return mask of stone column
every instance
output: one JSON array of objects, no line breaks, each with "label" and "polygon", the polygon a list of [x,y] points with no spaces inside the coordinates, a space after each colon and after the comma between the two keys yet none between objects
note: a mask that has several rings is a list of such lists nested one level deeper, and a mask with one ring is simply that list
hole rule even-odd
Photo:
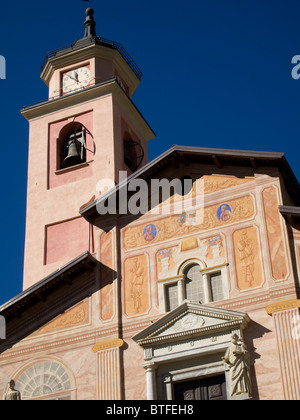
[{"label": "stone column", "polygon": [[285,400],[300,400],[300,326],[300,317],[299,312],[300,304],[300,300],[294,299],[290,300],[274,303],[267,307],[267,313],[273,317],[280,365],[284,396]]},{"label": "stone column", "polygon": [[97,364],[98,386],[98,400],[122,400],[121,383],[120,351],[120,349],[124,344],[123,340],[117,338],[115,339],[107,340],[97,343],[92,349],[94,353],[97,353]]},{"label": "stone column", "polygon": [[164,377],[165,391],[166,400],[173,400],[172,385],[172,377],[169,375],[167,375]]},{"label": "stone column", "polygon": [[210,302],[211,300],[211,293],[209,280],[209,275],[205,273],[202,274],[203,283],[204,299],[204,303],[206,304]]},{"label": "stone column", "polygon": [[146,369],[146,374],[147,394],[147,400],[156,400],[157,398],[157,394],[156,373],[156,369],[157,367],[155,363],[151,362],[152,363],[147,363],[142,366]]},{"label": "stone column", "polygon": [[186,297],[185,296],[185,276],[183,275],[178,278],[178,304],[179,306],[182,305]]}]

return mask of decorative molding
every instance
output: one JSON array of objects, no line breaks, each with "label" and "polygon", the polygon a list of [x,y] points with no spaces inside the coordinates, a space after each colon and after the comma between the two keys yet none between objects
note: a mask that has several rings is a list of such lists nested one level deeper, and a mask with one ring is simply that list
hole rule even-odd
[{"label": "decorative molding", "polygon": [[179,280],[182,279],[180,280],[185,280],[185,276],[186,277],[183,273],[182,275],[178,275],[167,278],[162,279],[158,279],[157,282],[157,283],[168,282],[174,281],[174,283]]},{"label": "decorative molding", "polygon": [[151,344],[155,345],[156,344],[171,342],[180,341],[187,339],[195,338],[195,336],[200,337],[205,336],[212,333],[212,332],[217,333],[230,330],[234,327],[241,328],[245,320],[232,320],[234,321],[225,322],[218,324],[212,325],[205,327],[199,328],[192,330],[188,330],[170,334],[141,340],[139,340],[136,342],[142,346]]},{"label": "decorative molding", "polygon": [[295,294],[295,288],[293,283],[285,288],[283,288],[276,290],[271,290],[263,292],[261,291],[258,292],[254,291],[250,294],[248,289],[248,297],[239,298],[239,297],[221,301],[215,302],[210,302],[210,306],[221,307],[225,309],[236,309],[246,307],[248,308],[255,305],[256,306],[264,308],[271,301],[269,300],[277,299],[281,297],[290,297]]},{"label": "decorative molding", "polygon": [[26,339],[26,346],[14,347],[5,351],[5,352],[0,355],[0,366],[7,363],[7,360],[13,359],[12,360],[16,361],[16,357],[21,360],[25,358],[26,359],[28,354],[30,355],[34,353],[37,354],[41,352],[49,352],[71,346],[88,346],[90,345],[102,336],[106,337],[113,334],[118,332],[118,328],[114,325],[104,330],[99,329],[90,331],[86,333],[82,334],[78,334],[78,333],[70,335],[69,334],[59,339],[55,336],[53,340],[47,336],[42,343],[38,336],[38,342],[34,336],[34,343],[33,340]]},{"label": "decorative molding", "polygon": [[124,342],[122,339],[118,338],[113,338],[115,339],[111,339],[99,342],[94,345],[92,349],[93,352],[96,353],[102,350],[106,350],[111,349],[116,347],[119,348],[123,347],[124,343]]},{"label": "decorative molding", "polygon": [[291,300],[282,301],[273,303],[266,307],[267,314],[272,316],[274,312],[278,312],[287,310],[291,309],[300,308],[300,300],[298,299],[289,299]]},{"label": "decorative molding", "polygon": [[218,265],[210,267],[205,268],[200,270],[198,270],[202,273],[208,272],[216,270],[220,268],[229,266],[229,263],[228,262]]}]

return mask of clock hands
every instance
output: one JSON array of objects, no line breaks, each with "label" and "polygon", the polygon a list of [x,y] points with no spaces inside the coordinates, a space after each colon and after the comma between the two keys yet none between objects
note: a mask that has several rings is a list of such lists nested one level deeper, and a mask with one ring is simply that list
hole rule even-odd
[{"label": "clock hands", "polygon": [[68,75],[66,76],[72,79],[77,82],[77,80],[72,76]]},{"label": "clock hands", "polygon": [[78,74],[78,72],[76,72],[75,75],[75,77],[74,77],[69,74],[67,76],[72,79],[77,83],[79,83]]}]

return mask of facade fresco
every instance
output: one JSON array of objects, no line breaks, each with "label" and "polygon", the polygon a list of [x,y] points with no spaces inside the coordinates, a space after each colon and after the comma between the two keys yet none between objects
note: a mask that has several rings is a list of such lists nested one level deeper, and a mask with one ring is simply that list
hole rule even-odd
[{"label": "facade fresco", "polygon": [[64,328],[72,327],[78,325],[88,322],[89,314],[88,301],[84,301],[79,304],[54,320],[43,327],[39,329],[38,333],[44,333]]},{"label": "facade fresco", "polygon": [[263,200],[266,222],[268,242],[272,271],[273,279],[278,280],[285,279],[287,275],[286,255],[283,236],[279,210],[278,209],[277,189],[272,186],[263,190]]},{"label": "facade fresco", "polygon": [[[226,205],[226,213],[230,213],[230,217],[226,216],[223,221],[218,214],[222,204],[218,204],[204,208],[204,213],[202,217],[197,218],[197,212],[202,213],[202,209],[198,210],[194,213],[175,215],[156,220],[155,225],[156,235],[152,235],[150,240],[146,241],[143,234],[148,224],[144,224],[130,227],[124,229],[124,248],[128,250],[163,241],[170,240],[177,237],[181,237],[210,230],[224,226],[230,223],[234,223],[253,218],[255,211],[253,196],[248,195],[243,197],[228,201]],[[202,220],[201,224],[197,224],[197,220]]]},{"label": "facade fresco", "polygon": [[125,314],[128,316],[136,315],[145,313],[149,308],[149,295],[148,272],[148,263],[146,255],[140,255],[130,258],[126,259],[124,263],[124,286]]},{"label": "facade fresco", "polygon": [[204,194],[208,194],[220,191],[239,186],[246,184],[254,180],[253,179],[253,178],[248,179],[243,177],[240,178],[233,176],[230,177],[222,175],[205,175],[200,179],[203,179],[204,183]]},{"label": "facade fresco", "polygon": [[261,264],[260,259],[261,254],[260,252],[257,229],[253,226],[245,229],[238,230],[234,232],[233,237],[236,266],[237,283],[240,290],[242,290],[257,287],[261,285],[263,281]]},{"label": "facade fresco", "polygon": [[212,237],[202,239],[195,237],[188,238],[179,242],[178,246],[159,250],[156,254],[156,265],[158,278],[161,279],[168,277],[170,275],[176,275],[178,268],[182,262],[190,258],[194,257],[205,263],[208,267],[212,266],[216,266],[225,262],[225,244],[223,235],[217,235]]},{"label": "facade fresco", "polygon": [[[0,320],[7,338],[0,340],[0,399],[9,395],[15,385],[20,388],[23,399],[82,400],[179,400],[183,397],[210,397],[214,399],[300,399],[299,282],[300,242],[299,224],[284,215],[280,204],[290,205],[299,200],[300,190],[284,157],[280,154],[199,148],[175,146],[148,165],[147,143],[156,135],[130,99],[141,81],[131,60],[127,62],[118,50],[94,36],[80,41],[72,51],[66,48],[46,61],[41,77],[49,88],[49,97],[62,95],[59,99],[22,109],[30,127],[26,237],[23,292],[0,308]],[[131,141],[141,150],[139,171],[130,175],[133,180],[141,177],[149,186],[153,179],[193,179],[193,186],[184,196],[177,192],[146,214],[98,215],[94,198],[102,197],[96,185],[106,177],[118,185],[123,171],[129,172],[125,143]],[[62,169],[58,167],[59,145],[66,145],[65,130],[67,125],[78,121],[85,126],[88,146],[86,162]],[[88,89],[63,95],[62,74],[77,70],[89,69],[91,77]],[[247,356],[247,387],[240,386],[246,370],[240,363],[234,368],[223,362],[233,343],[235,355]],[[95,30],[93,10],[89,7],[86,18],[87,32]],[[163,213],[169,202],[174,212]],[[293,210],[296,220],[300,212],[296,205]],[[184,201],[190,205],[186,208],[179,205]]]}]

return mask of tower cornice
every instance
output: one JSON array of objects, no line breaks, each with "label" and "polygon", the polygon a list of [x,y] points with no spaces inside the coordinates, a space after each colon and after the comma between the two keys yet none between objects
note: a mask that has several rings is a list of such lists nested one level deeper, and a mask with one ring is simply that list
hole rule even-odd
[{"label": "tower cornice", "polygon": [[63,110],[96,100],[107,95],[112,95],[117,102],[123,107],[127,109],[127,113],[129,114],[138,121],[140,129],[144,134],[145,138],[150,139],[154,138],[155,134],[138,109],[119,84],[117,78],[110,79],[111,80],[95,85],[83,90],[75,92],[71,94],[35,104],[24,108],[21,110],[21,114],[29,121],[31,121],[57,112]]}]

